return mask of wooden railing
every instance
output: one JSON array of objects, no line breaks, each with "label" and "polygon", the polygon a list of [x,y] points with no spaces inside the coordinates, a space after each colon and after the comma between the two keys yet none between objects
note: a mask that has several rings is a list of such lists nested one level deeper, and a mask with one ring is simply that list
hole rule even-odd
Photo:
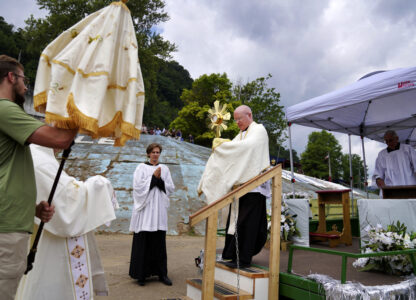
[{"label": "wooden railing", "polygon": [[206,300],[214,298],[214,282],[216,254],[216,237],[217,231],[218,211],[244,195],[271,178],[272,180],[271,222],[269,266],[269,282],[268,299],[278,299],[280,252],[280,229],[281,207],[282,177],[282,169],[280,164],[264,173],[257,176],[247,182],[216,201],[201,209],[197,212],[190,216],[190,225],[193,226],[206,219],[205,245],[204,256],[203,282],[202,285],[202,299]]}]

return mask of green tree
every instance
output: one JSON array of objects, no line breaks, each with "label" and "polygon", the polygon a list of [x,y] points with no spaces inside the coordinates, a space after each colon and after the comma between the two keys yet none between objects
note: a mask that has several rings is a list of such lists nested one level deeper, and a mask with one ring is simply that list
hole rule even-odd
[{"label": "green tree", "polygon": [[156,92],[156,96],[153,101],[146,101],[143,119],[144,123],[149,126],[154,126],[162,128],[167,128],[172,121],[177,117],[179,110],[183,107],[183,103],[180,97],[182,93],[183,89],[190,89],[193,81],[188,71],[175,61],[166,61],[158,58],[158,71],[156,77],[156,81],[157,87]]},{"label": "green tree", "polygon": [[233,90],[236,97],[242,104],[248,105],[251,109],[253,114],[253,118],[256,122],[264,125],[269,135],[269,145],[270,155],[278,156],[280,146],[286,138],[285,130],[287,126],[285,119],[285,115],[283,110],[283,106],[279,106],[280,98],[280,94],[275,91],[275,88],[268,87],[267,81],[273,76],[269,74],[265,77],[260,77],[244,85],[236,84]]},{"label": "green tree", "polygon": [[[238,106],[239,102],[234,101],[231,90],[232,84],[225,73],[219,74],[203,75],[194,81],[191,89],[184,89],[181,96],[181,99],[185,105],[179,112],[177,117],[170,125],[171,128],[180,129],[185,137],[192,133],[196,143],[206,146],[210,146],[213,138],[215,137],[214,132],[208,129],[208,109],[213,106],[214,101],[218,100],[222,104],[226,104],[229,112],[233,113],[235,107]],[[228,138],[232,138],[238,131],[238,127],[233,121],[228,122],[229,128],[222,133],[221,137]]]},{"label": "green tree", "polygon": [[305,174],[311,176],[323,179],[328,179],[329,175],[329,166],[327,157],[329,156],[331,167],[332,178],[337,179],[341,178],[342,172],[342,168],[341,159],[342,155],[341,151],[341,147],[335,137],[330,133],[324,130],[320,132],[312,132],[308,137],[308,143],[305,151],[301,155],[301,160],[302,168]]},{"label": "green tree", "polygon": [[15,31],[14,30],[14,26],[6,22],[3,17],[0,16],[0,52],[1,54],[5,54],[17,58],[19,54],[20,48],[19,50],[18,44],[16,40],[18,37]]},{"label": "green tree", "polygon": [[[277,156],[277,157],[282,158],[286,158],[284,159],[290,160],[290,150],[285,148],[282,146],[278,149]],[[292,152],[293,160],[295,163],[299,163],[300,161],[299,157],[296,150],[294,149],[292,149]]]},{"label": "green tree", "polygon": [[[353,154],[351,155],[352,159],[353,181],[353,186],[356,187],[360,188],[364,188],[363,184],[364,184],[365,179],[364,164],[361,158],[358,154]],[[342,178],[345,182],[349,183],[350,181],[350,172],[349,155],[345,153],[342,157],[342,168],[343,172]]]}]

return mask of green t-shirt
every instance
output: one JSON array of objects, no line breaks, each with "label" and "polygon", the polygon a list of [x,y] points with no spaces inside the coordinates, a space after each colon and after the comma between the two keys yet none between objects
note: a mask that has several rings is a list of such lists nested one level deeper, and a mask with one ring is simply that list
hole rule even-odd
[{"label": "green t-shirt", "polygon": [[0,99],[0,233],[13,232],[32,232],[35,214],[36,194],[36,187],[34,171],[30,148],[25,143],[26,141],[34,131],[45,124],[26,114],[23,109],[13,102],[6,99]]}]

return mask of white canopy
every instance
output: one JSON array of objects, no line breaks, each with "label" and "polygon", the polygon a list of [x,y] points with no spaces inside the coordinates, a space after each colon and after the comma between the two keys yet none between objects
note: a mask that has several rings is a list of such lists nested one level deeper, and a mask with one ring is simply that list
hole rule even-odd
[{"label": "white canopy", "polygon": [[398,133],[400,141],[416,145],[416,67],[411,67],[376,73],[338,90],[311,99],[287,108],[286,113],[287,122],[332,131],[364,136],[371,139],[383,142],[384,132],[389,129],[394,130]]}]

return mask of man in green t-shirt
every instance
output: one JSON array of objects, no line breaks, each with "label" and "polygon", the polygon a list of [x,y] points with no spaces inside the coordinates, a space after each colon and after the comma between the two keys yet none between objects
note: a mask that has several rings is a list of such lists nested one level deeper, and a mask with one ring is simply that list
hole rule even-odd
[{"label": "man in green t-shirt", "polygon": [[23,110],[24,96],[27,89],[23,66],[16,60],[5,55],[0,55],[0,294],[3,299],[13,299],[20,279],[26,268],[26,258],[30,233],[33,229],[34,220],[35,216],[46,222],[50,220],[54,212],[54,208],[49,206],[45,200],[36,206],[36,189],[32,158],[28,145],[32,143],[53,148],[65,149],[69,147],[78,130],[66,130],[49,126],[27,115]]}]

